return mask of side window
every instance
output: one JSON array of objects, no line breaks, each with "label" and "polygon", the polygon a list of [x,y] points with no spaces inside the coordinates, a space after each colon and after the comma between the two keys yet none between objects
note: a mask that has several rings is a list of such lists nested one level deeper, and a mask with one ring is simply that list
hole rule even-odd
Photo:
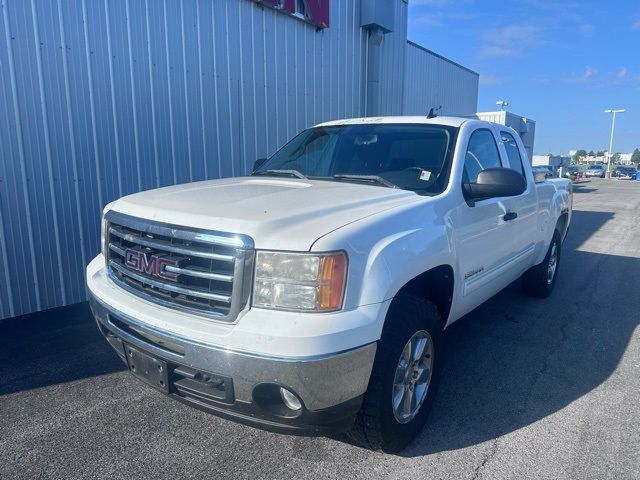
[{"label": "side window", "polygon": [[501,132],[501,138],[503,143],[509,160],[510,168],[517,171],[524,176],[525,175],[522,160],[518,146],[516,141],[510,133],[506,132]]},{"label": "side window", "polygon": [[498,168],[502,167],[499,151],[493,135],[491,131],[486,129],[479,129],[474,132],[470,138],[465,158],[465,182],[476,183],[479,172],[488,168]]}]

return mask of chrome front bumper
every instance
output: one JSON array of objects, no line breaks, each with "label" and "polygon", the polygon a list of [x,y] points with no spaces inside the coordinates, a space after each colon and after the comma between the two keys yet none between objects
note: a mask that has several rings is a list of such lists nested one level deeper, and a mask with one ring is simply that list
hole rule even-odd
[{"label": "chrome front bumper", "polygon": [[[271,429],[306,434],[323,433],[327,430],[335,430],[333,424],[344,426],[351,423],[360,405],[361,397],[367,388],[376,351],[376,343],[327,356],[295,358],[277,358],[227,350],[178,337],[170,333],[154,329],[125,314],[113,309],[90,293],[90,305],[100,328],[117,352],[120,345],[130,345],[166,362],[176,368],[183,367],[231,379],[233,399],[218,402],[214,401],[205,409],[222,416]],[[285,386],[292,391],[303,401],[303,412],[295,415],[263,407],[256,393],[264,386]],[[118,352],[125,362],[124,351]],[[175,394],[170,385],[168,393]]]}]

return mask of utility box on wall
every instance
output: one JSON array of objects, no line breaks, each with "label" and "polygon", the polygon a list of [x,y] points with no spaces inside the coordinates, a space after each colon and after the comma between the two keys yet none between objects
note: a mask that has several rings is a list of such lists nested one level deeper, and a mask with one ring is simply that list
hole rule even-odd
[{"label": "utility box on wall", "polygon": [[361,0],[361,27],[371,30],[377,28],[381,29],[385,33],[389,33],[393,31],[395,22],[395,13],[396,7],[394,1],[384,0],[386,1],[374,0]]}]

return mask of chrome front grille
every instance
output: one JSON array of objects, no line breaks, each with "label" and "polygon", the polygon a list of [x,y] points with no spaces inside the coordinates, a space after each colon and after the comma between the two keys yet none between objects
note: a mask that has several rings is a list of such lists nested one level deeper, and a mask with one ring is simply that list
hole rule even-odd
[{"label": "chrome front grille", "polygon": [[254,256],[252,240],[247,236],[193,229],[146,220],[111,211],[106,214],[107,256],[108,272],[113,281],[127,290],[148,300],[174,308],[230,322],[234,321],[239,313],[247,304],[251,287],[250,282]]}]

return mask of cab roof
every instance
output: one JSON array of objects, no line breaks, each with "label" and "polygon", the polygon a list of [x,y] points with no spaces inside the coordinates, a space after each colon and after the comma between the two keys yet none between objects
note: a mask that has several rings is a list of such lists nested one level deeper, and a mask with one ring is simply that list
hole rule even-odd
[{"label": "cab roof", "polygon": [[431,118],[424,116],[386,116],[382,117],[365,117],[344,119],[325,122],[315,126],[319,127],[345,125],[370,124],[422,124],[441,125],[453,127],[459,127],[464,123],[470,121],[470,118],[444,116]]}]

